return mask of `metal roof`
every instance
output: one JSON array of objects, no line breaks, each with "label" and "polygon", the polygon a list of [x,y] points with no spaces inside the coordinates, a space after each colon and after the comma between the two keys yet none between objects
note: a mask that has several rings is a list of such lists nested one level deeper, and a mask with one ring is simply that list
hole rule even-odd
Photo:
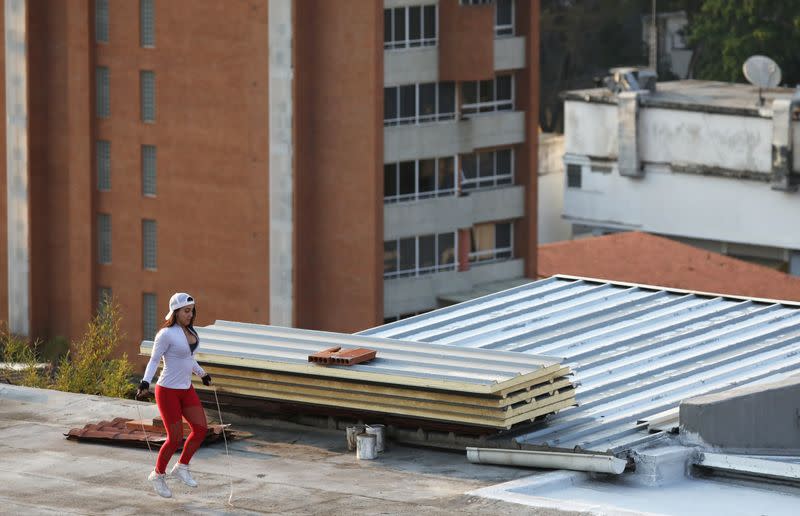
[{"label": "metal roof", "polygon": [[578,406],[564,409],[516,440],[529,445],[620,453],[653,439],[660,434],[647,434],[647,420],[676,415],[680,401],[697,395],[721,391],[736,386],[780,379],[800,370],[800,306],[787,302],[751,299],[573,277],[557,276],[361,332],[365,335],[471,348],[491,349],[560,357],[576,373]]}]

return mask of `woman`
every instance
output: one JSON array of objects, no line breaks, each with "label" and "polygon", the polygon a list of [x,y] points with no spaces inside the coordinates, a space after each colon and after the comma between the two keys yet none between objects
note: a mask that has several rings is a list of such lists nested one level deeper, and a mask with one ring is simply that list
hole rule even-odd
[{"label": "woman", "polygon": [[206,436],[207,426],[205,412],[191,383],[192,372],[201,377],[204,385],[211,385],[211,377],[199,365],[193,356],[199,344],[198,334],[193,327],[196,314],[194,298],[186,293],[176,293],[170,299],[166,322],[155,338],[152,354],[137,392],[137,398],[148,397],[150,383],[163,356],[164,365],[155,389],[155,397],[158,409],[167,431],[167,439],[160,449],[154,471],[148,477],[159,496],[171,498],[171,492],[166,483],[166,466],[183,439],[183,418],[187,419],[191,430],[178,461],[169,474],[177,477],[190,487],[198,486],[187,469],[191,458]]}]

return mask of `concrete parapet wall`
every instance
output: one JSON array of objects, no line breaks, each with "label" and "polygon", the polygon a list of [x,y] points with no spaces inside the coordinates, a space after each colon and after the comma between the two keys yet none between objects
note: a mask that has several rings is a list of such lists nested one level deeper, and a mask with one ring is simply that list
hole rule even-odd
[{"label": "concrete parapet wall", "polygon": [[684,401],[680,406],[681,433],[693,434],[709,446],[736,451],[745,451],[765,453],[795,451],[800,450],[800,374],[777,382],[740,388],[721,393],[702,396]]}]

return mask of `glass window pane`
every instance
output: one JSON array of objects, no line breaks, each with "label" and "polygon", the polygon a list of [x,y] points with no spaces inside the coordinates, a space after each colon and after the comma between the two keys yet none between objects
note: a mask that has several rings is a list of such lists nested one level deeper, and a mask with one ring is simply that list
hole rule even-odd
[{"label": "glass window pane", "polygon": [[496,0],[496,25],[508,25],[512,24],[512,0]]},{"label": "glass window pane", "polygon": [[103,191],[109,191],[111,188],[111,175],[110,152],[110,142],[103,140],[98,140],[96,143],[96,153],[97,183],[98,190]]},{"label": "glass window pane", "polygon": [[490,80],[486,81],[481,81],[480,92],[480,102],[490,102],[494,100],[494,81]]},{"label": "glass window pane", "polygon": [[142,184],[142,191],[143,195],[156,196],[157,172],[156,164],[157,160],[157,148],[153,145],[143,145],[141,149]]},{"label": "glass window pane", "polygon": [[142,220],[142,239],[143,261],[143,268],[153,270],[157,268],[157,222],[153,220]]},{"label": "glass window pane", "polygon": [[494,175],[494,165],[493,161],[494,153],[492,152],[484,152],[479,154],[479,173],[480,177],[490,177]]},{"label": "glass window pane", "polygon": [[454,82],[443,82],[438,85],[439,91],[439,104],[438,108],[439,114],[450,114],[455,113],[455,86]]},{"label": "glass window pane", "polygon": [[428,192],[433,192],[435,189],[435,160],[430,159],[428,160],[421,160],[419,163],[419,193]]},{"label": "glass window pane", "polygon": [[461,168],[464,179],[473,179],[477,177],[477,159],[475,154],[470,154],[468,155],[463,155],[461,158]]},{"label": "glass window pane", "polygon": [[454,185],[454,178],[453,174],[454,158],[443,158],[439,159],[438,168],[438,188],[440,191],[453,189]]},{"label": "glass window pane", "polygon": [[435,119],[436,109],[436,83],[419,84],[419,110],[418,112],[422,120],[430,120]]},{"label": "glass window pane", "polygon": [[400,170],[399,183],[399,194],[404,195],[415,194],[415,162],[411,161],[399,163]]},{"label": "glass window pane", "polygon": [[155,31],[154,8],[154,0],[140,0],[140,38],[142,47],[155,47]]},{"label": "glass window pane", "polygon": [[397,195],[397,189],[396,164],[388,164],[384,166],[384,197],[392,197]]},{"label": "glass window pane", "polygon": [[424,37],[427,39],[431,39],[436,38],[436,5],[428,5],[424,7]]},{"label": "glass window pane", "polygon": [[109,13],[108,6],[108,0],[95,0],[95,34],[97,42],[103,42],[107,43],[109,41],[108,22],[108,17]]},{"label": "glass window pane", "polygon": [[386,44],[392,41],[392,9],[384,9],[384,39],[385,47],[387,46]]},{"label": "glass window pane", "polygon": [[151,71],[141,71],[140,76],[141,114],[141,120],[147,122],[154,122],[156,115],[156,96],[155,72]]},{"label": "glass window pane", "polygon": [[[405,15],[405,8],[401,7],[402,8],[394,8],[394,42],[404,41],[406,39],[405,24],[406,26]],[[396,49],[401,47],[404,45],[397,46],[396,44]]]},{"label": "glass window pane", "polygon": [[390,241],[384,242],[384,274],[394,272],[398,270],[398,258],[397,241]]},{"label": "glass window pane", "polygon": [[156,302],[156,295],[152,293],[144,293],[142,300],[142,312],[143,334],[144,339],[149,340],[154,339],[157,329]]},{"label": "glass window pane", "polygon": [[496,239],[495,247],[499,249],[511,247],[511,223],[500,223],[496,224],[495,231],[495,241]]},{"label": "glass window pane", "polygon": [[422,33],[421,7],[418,6],[414,7],[409,7],[409,40],[411,41],[410,46],[420,46],[419,40],[421,39]]},{"label": "glass window pane", "polygon": [[435,235],[419,236],[419,267],[422,268],[431,267],[435,266],[436,253],[435,246],[436,244]]},{"label": "glass window pane", "polygon": [[391,120],[397,118],[397,87],[389,87],[384,89],[384,120]]},{"label": "glass window pane", "polygon": [[477,82],[471,81],[462,83],[462,92],[463,104],[472,104],[477,103]]},{"label": "glass window pane", "polygon": [[512,81],[512,77],[509,75],[505,75],[497,77],[497,100],[511,100],[512,96],[512,89],[511,85]]},{"label": "glass window pane", "polygon": [[414,85],[400,86],[400,118],[412,118],[415,116],[416,86]]},{"label": "glass window pane", "polygon": [[511,175],[511,149],[504,149],[496,151],[496,168],[497,166],[496,175]]},{"label": "glass window pane", "polygon": [[416,266],[416,242],[414,237],[401,239],[399,242],[400,269],[401,271],[405,270],[414,269]]},{"label": "glass window pane", "polygon": [[455,233],[443,233],[438,235],[438,253],[439,265],[451,264],[455,262]]}]

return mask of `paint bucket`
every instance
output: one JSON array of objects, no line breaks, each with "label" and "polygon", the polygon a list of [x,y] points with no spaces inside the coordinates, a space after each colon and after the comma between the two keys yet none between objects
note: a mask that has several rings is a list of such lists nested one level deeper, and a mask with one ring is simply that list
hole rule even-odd
[{"label": "paint bucket", "polygon": [[376,443],[377,439],[375,435],[363,433],[356,436],[357,446],[357,459],[362,460],[374,460],[377,456]]},{"label": "paint bucket", "polygon": [[348,451],[355,451],[357,447],[356,436],[359,434],[364,433],[365,429],[365,425],[354,425],[346,428],[346,433],[347,447]]},{"label": "paint bucket", "polygon": [[379,424],[374,425],[366,425],[366,434],[376,435],[376,451],[380,453],[384,452],[385,448],[385,425]]}]

